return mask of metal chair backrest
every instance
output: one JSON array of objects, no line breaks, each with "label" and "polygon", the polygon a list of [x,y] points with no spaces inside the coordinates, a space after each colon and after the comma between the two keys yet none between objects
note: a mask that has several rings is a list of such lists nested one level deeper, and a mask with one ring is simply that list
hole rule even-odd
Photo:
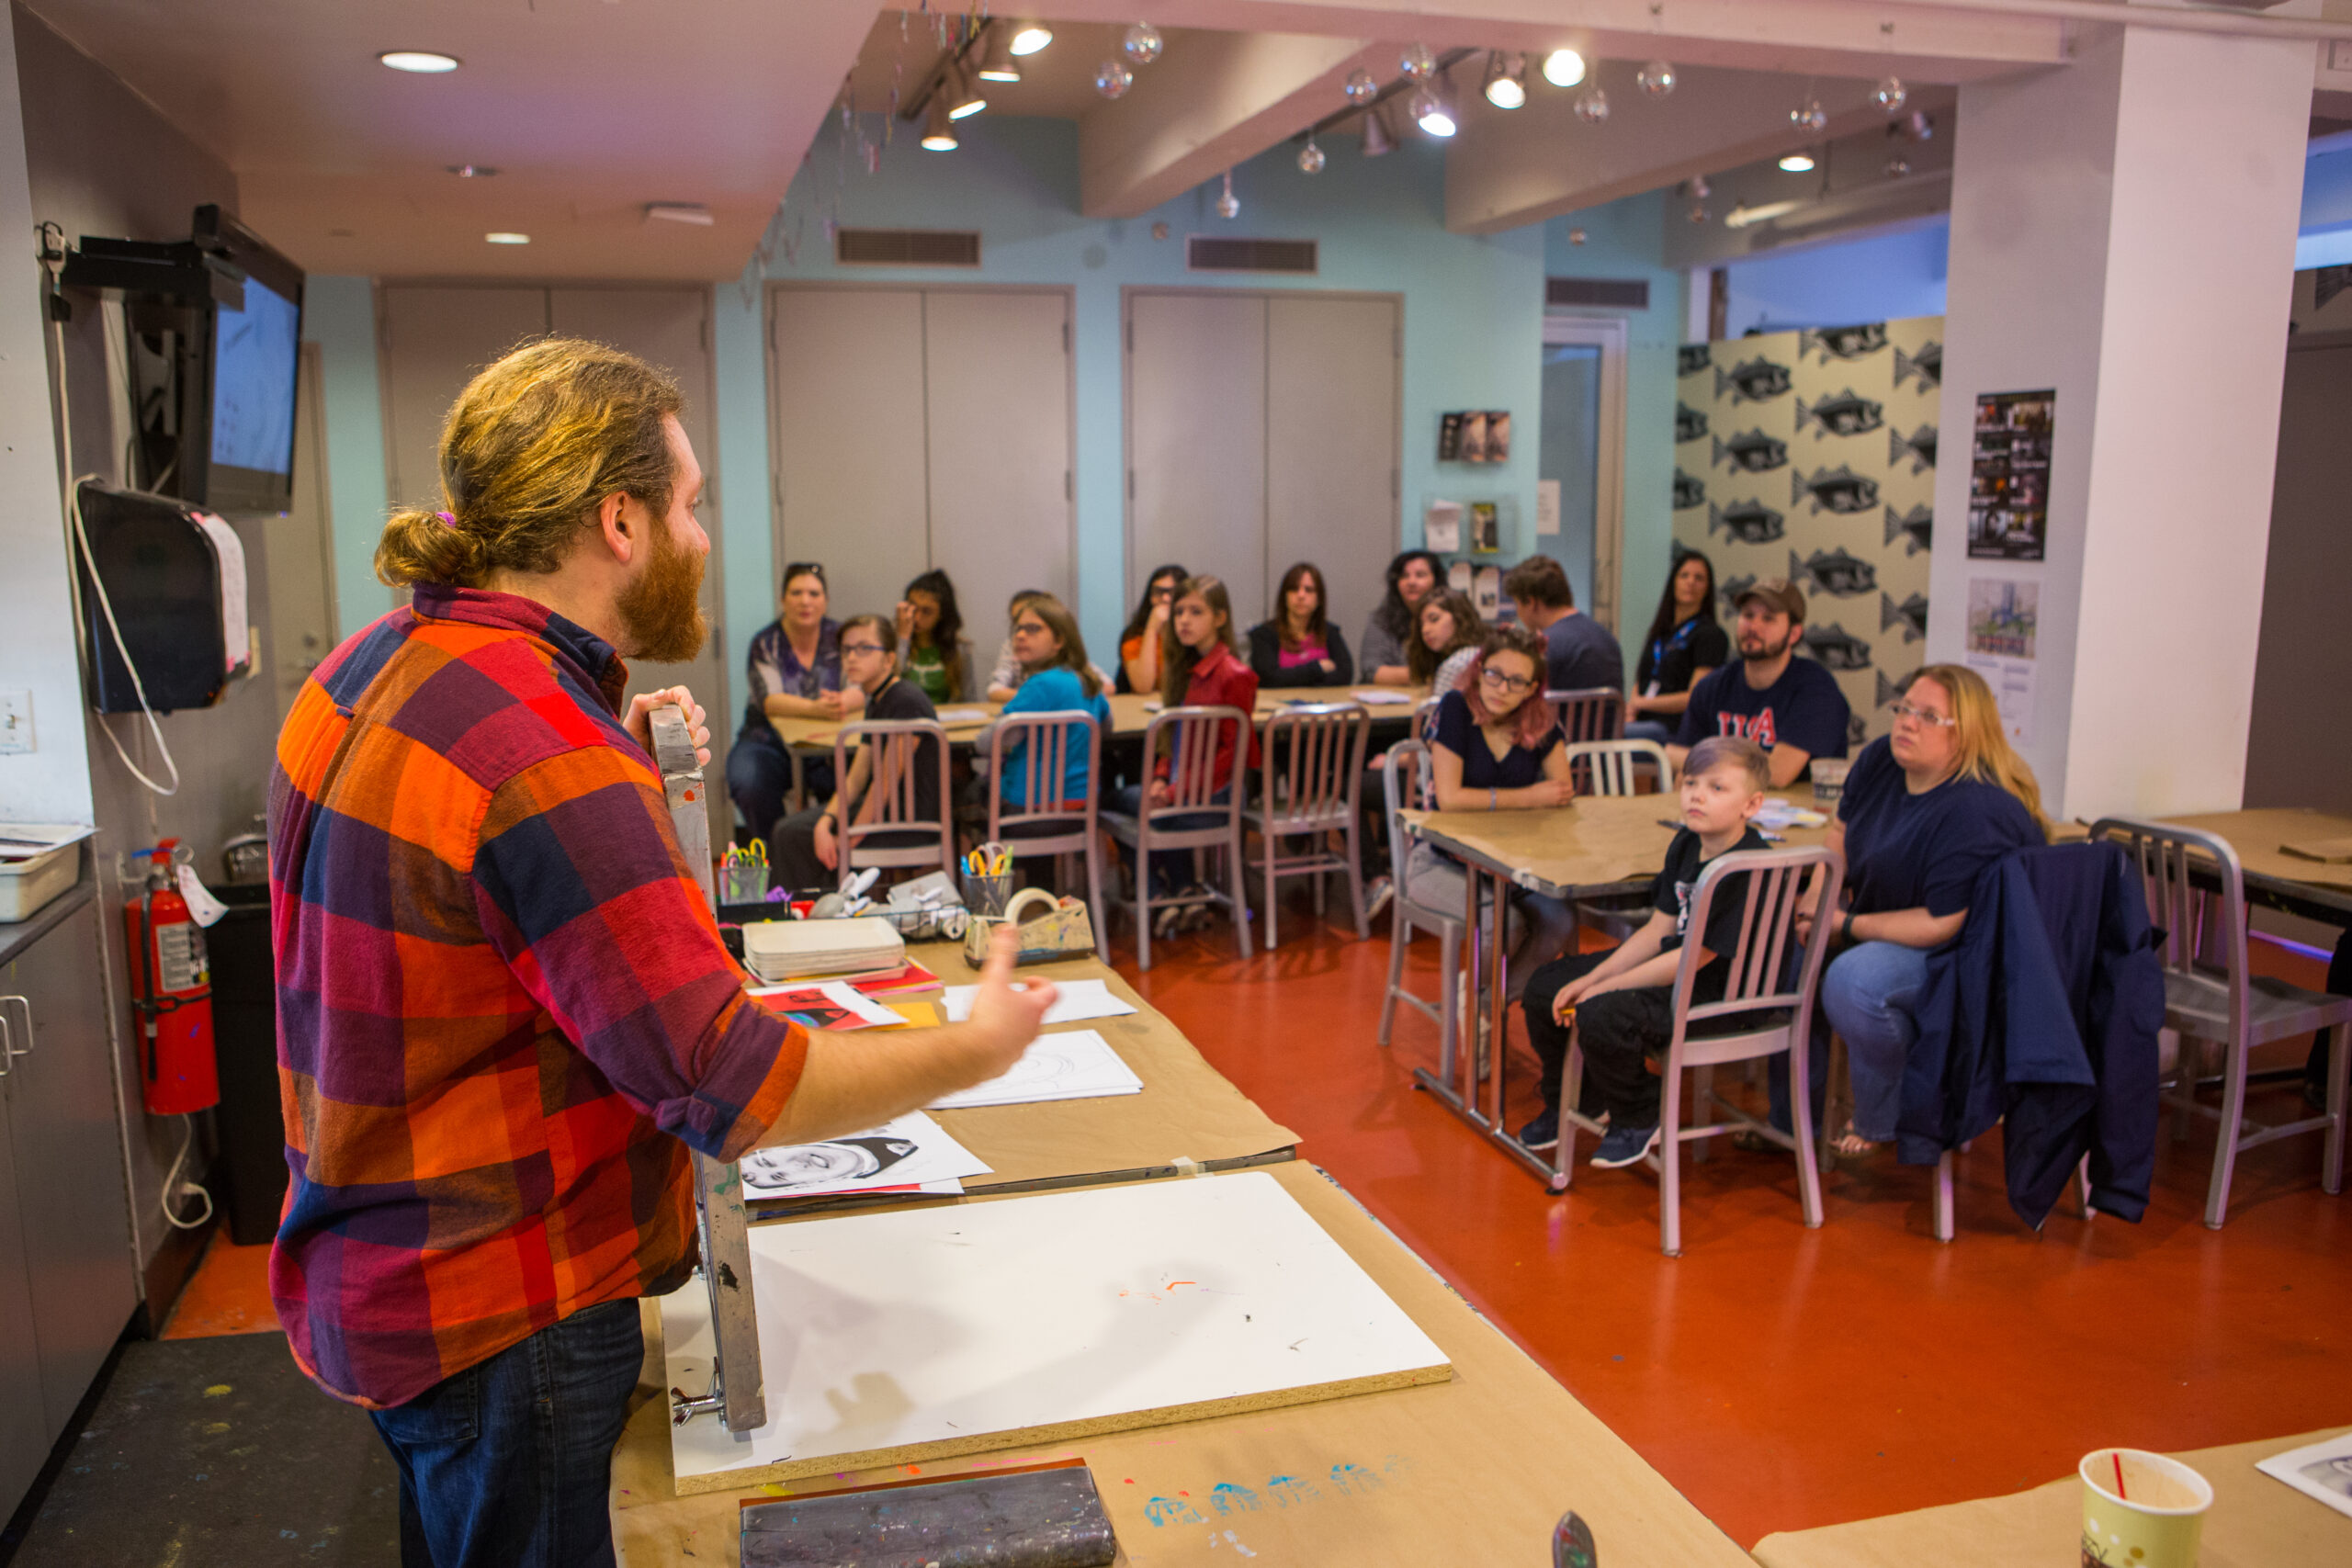
[{"label": "metal chair backrest", "polygon": [[1413,705],[1410,733],[1415,737],[1426,739],[1434,735],[1437,711],[1442,700],[1442,694],[1437,694],[1422,699]]},{"label": "metal chair backrest", "polygon": [[[2123,818],[2099,818],[2090,829],[2093,841],[2114,840],[2125,850],[2139,871],[2148,900],[2149,918],[2160,936],[2159,956],[2166,971],[2205,982],[2227,984],[2233,1040],[2245,1041],[2249,1021],[2245,886],[2242,863],[2229,842],[2214,835],[2166,823]],[[2201,888],[2194,884],[2199,874],[2215,886]]]},{"label": "metal chair backrest", "polygon": [[1606,796],[1630,795],[1641,793],[1637,784],[1645,768],[1653,771],[1660,792],[1672,789],[1675,780],[1673,767],[1662,745],[1646,739],[1618,739],[1571,743],[1566,750],[1571,779],[1578,794]]},{"label": "metal chair backrest", "polygon": [[1404,897],[1407,869],[1412,844],[1401,820],[1401,811],[1421,808],[1433,794],[1433,772],[1428,743],[1416,738],[1396,742],[1383,753],[1380,763],[1385,821],[1393,872],[1398,897]]},{"label": "metal chair backrest", "polygon": [[[836,734],[834,748],[835,778],[846,786],[855,748],[861,741],[873,754],[866,794],[856,803],[847,803],[846,819],[841,823],[841,865],[845,878],[854,858],[867,865],[905,866],[936,863],[952,874],[956,858],[950,819],[949,748],[944,727],[935,719],[862,721],[844,726]],[[878,833],[935,832],[938,846],[866,846],[862,841]],[[918,782],[925,771],[935,774],[933,815],[922,816]]]},{"label": "metal chair backrest", "polygon": [[[1251,718],[1235,707],[1222,706],[1183,706],[1163,710],[1147,727],[1143,755],[1154,771],[1162,756],[1171,759],[1167,782],[1170,798],[1168,807],[1146,812],[1154,818],[1173,812],[1216,811],[1230,807],[1237,823],[1240,814]],[[1227,783],[1233,785],[1227,802],[1222,807],[1213,798],[1221,784],[1216,776],[1216,759],[1229,732],[1232,766]]]},{"label": "metal chair backrest", "polygon": [[1569,745],[1623,738],[1623,694],[1614,688],[1592,688],[1574,690],[1547,690],[1543,696],[1558,715],[1564,739]]},{"label": "metal chair backrest", "polygon": [[[1805,901],[1806,878],[1818,868],[1823,877],[1820,908],[1835,909],[1844,875],[1843,856],[1824,846],[1729,852],[1708,863],[1690,896],[1690,916],[1673,988],[1675,1043],[1687,1038],[1690,1024],[1725,1014],[1789,1009],[1793,1025],[1804,1028],[1810,1018],[1829,945],[1830,920],[1817,922],[1811,942],[1804,944],[1791,984],[1789,960],[1801,947],[1795,930],[1796,915]],[[1737,945],[1731,953],[1714,955],[1727,964],[1722,999],[1694,1006],[1690,999],[1702,964],[1698,957],[1715,900],[1728,878],[1743,874],[1747,878]]]},{"label": "metal chair backrest", "polygon": [[1345,827],[1357,817],[1370,725],[1369,710],[1359,703],[1296,705],[1277,709],[1268,719],[1262,739],[1261,806],[1269,832],[1306,831]]},{"label": "metal chair backrest", "polygon": [[[989,795],[989,839],[1002,841],[1007,828],[1030,829],[1023,847],[1039,854],[1069,836],[1080,848],[1095,835],[1102,774],[1102,730],[1091,714],[1080,711],[1012,714],[996,719],[989,739],[989,775],[995,782]],[[1026,762],[1020,798],[1008,800],[1002,791],[1007,760],[1024,755]],[[1066,793],[1069,764],[1083,754],[1088,783],[1082,797],[1075,801]],[[1049,835],[1042,830],[1057,827],[1065,831]]]}]

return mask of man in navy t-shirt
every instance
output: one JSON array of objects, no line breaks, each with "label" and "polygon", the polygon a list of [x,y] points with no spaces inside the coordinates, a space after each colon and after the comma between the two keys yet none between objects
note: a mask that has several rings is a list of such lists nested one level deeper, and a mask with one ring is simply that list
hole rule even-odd
[{"label": "man in navy t-shirt", "polygon": [[1807,610],[1804,593],[1786,579],[1767,579],[1745,590],[1736,599],[1738,660],[1714,671],[1694,688],[1669,754],[1679,769],[1690,747],[1716,735],[1750,739],[1770,754],[1771,787],[1783,789],[1806,775],[1814,757],[1842,759],[1847,755],[1849,707],[1833,674],[1815,661],[1793,656]]}]

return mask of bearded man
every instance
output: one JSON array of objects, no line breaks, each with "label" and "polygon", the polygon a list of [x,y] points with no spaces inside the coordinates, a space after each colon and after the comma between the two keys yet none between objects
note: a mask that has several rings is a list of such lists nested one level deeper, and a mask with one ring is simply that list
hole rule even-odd
[{"label": "bearded man", "polygon": [[476,377],[451,409],[440,445],[445,508],[394,515],[375,558],[379,575],[413,598],[342,644],[306,681],[279,738],[270,803],[271,897],[290,1190],[270,1260],[271,1292],[298,1363],[327,1391],[367,1408],[400,1465],[402,1559],[409,1568],[610,1563],[608,1469],[642,1358],[638,1299],[678,1287],[695,1262],[690,1149],[718,1159],[854,1134],[1008,1070],[1034,1035],[1053,987],[1012,990],[1010,941],[994,952],[967,1023],[856,1039],[804,1032],[752,1001],[677,844],[650,752],[649,711],[677,701],[704,746],[703,711],[682,687],[624,699],[627,657],[671,663],[694,657],[707,631],[696,604],[708,538],[693,515],[704,485],[671,379],[637,358],[592,343],[549,338],[516,350]]}]

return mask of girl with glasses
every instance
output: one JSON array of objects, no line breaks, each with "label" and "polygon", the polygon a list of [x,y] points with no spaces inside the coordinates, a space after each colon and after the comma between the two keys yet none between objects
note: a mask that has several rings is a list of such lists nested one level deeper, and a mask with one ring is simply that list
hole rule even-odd
[{"label": "girl with glasses", "polygon": [[[833,886],[839,880],[844,824],[863,820],[896,786],[898,774],[876,778],[875,748],[863,746],[852,755],[848,776],[822,805],[783,818],[773,834],[773,860],[781,886],[794,891]],[[877,722],[936,718],[933,704],[919,687],[898,674],[898,641],[893,619],[869,614],[844,622],[839,636],[840,658],[848,680],[860,689],[865,720]],[[937,820],[941,815],[936,740],[925,738],[913,748],[914,815],[918,819]],[[902,847],[926,840],[927,833],[890,831],[862,840],[878,847]]]},{"label": "girl with glasses", "polygon": [[[1524,626],[1506,626],[1490,632],[1462,688],[1442,695],[1430,750],[1436,809],[1446,811],[1495,811],[1555,807],[1569,805],[1574,794],[1556,717],[1542,696],[1546,648],[1541,636]],[[1515,1000],[1532,969],[1556,954],[1575,932],[1574,909],[1563,901],[1522,891],[1513,894],[1509,916],[1509,996]],[[1427,908],[1458,916],[1464,904],[1465,874],[1458,863],[1422,840],[1417,840],[1408,861],[1404,897]]]},{"label": "girl with glasses", "polygon": [[1121,634],[1116,690],[1121,694],[1155,693],[1160,685],[1163,636],[1171,614],[1175,593],[1190,575],[1181,565],[1166,564],[1154,569],[1132,615]]}]

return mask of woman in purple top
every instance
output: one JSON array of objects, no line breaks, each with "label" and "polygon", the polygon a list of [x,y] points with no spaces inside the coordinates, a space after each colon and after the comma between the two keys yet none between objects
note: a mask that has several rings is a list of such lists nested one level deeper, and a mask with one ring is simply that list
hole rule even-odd
[{"label": "woman in purple top", "polygon": [[1315,687],[1349,685],[1355,671],[1350,651],[1338,627],[1329,623],[1324,573],[1310,562],[1297,562],[1282,578],[1275,616],[1250,630],[1250,664],[1261,687]]},{"label": "woman in purple top", "polygon": [[[854,682],[844,682],[838,647],[839,625],[828,616],[828,589],[823,566],[810,561],[787,564],[780,586],[780,617],[753,637],[747,653],[747,695],[742,722],[725,764],[729,791],[745,828],[763,839],[781,816],[791,773],[789,758],[770,720],[780,717],[854,719],[863,709],[865,694]],[[806,785],[821,797],[833,787],[831,762],[811,761],[807,769]]]}]

